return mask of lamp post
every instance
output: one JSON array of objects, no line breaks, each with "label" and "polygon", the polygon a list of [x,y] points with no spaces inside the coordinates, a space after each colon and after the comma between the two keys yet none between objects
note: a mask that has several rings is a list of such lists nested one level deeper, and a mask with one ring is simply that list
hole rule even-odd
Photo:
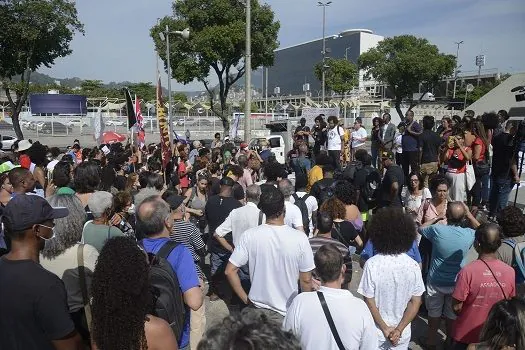
[{"label": "lamp post", "polygon": [[456,64],[454,78],[453,97],[454,100],[456,97],[456,91],[458,75],[458,62],[460,45],[464,43],[463,39],[462,41],[454,43],[457,45],[456,60]]},{"label": "lamp post", "polygon": [[329,1],[324,3],[320,1],[319,0],[318,5],[318,6],[323,7],[323,36],[322,41],[323,47],[322,52],[323,56],[322,65],[322,105],[324,104],[325,100],[325,70],[326,50],[326,46],[325,27],[326,7],[330,6],[331,2],[333,1]]},{"label": "lamp post", "polygon": [[345,60],[348,61],[348,50],[352,49],[350,48],[352,47],[349,47],[345,48]]},{"label": "lamp post", "polygon": [[167,71],[168,79],[168,124],[169,136],[170,144],[172,145],[173,134],[172,115],[172,100],[171,81],[172,77],[171,75],[170,52],[170,42],[169,38],[171,34],[179,35],[184,39],[188,39],[190,35],[190,31],[188,27],[182,31],[170,31],[167,24],[164,32],[160,32],[159,36],[161,40],[166,42]]},{"label": "lamp post", "polygon": [[246,0],[246,40],[245,73],[245,96],[244,127],[244,141],[249,143],[250,129],[251,103],[251,49],[251,0]]}]

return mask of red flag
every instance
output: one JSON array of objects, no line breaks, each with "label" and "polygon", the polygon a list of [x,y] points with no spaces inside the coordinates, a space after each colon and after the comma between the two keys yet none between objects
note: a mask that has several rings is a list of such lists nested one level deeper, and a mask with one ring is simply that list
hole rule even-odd
[{"label": "red flag", "polygon": [[157,120],[160,133],[162,153],[162,161],[163,167],[165,170],[172,156],[171,146],[169,139],[169,133],[168,122],[166,118],[166,112],[164,104],[162,98],[162,91],[160,78],[159,76],[156,94],[157,96],[156,113],[157,111]]},{"label": "red flag", "polygon": [[139,146],[139,149],[143,147],[145,143],[145,135],[143,119],[141,112],[140,102],[137,96],[135,94],[135,112],[137,123],[136,122],[137,130],[137,142]]}]

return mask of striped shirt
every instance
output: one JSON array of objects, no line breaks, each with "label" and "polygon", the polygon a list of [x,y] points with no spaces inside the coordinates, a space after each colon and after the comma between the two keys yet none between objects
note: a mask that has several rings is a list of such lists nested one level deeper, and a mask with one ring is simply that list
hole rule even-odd
[{"label": "striped shirt", "polygon": [[328,244],[335,244],[337,248],[341,253],[343,257],[344,258],[349,256],[349,249],[344,244],[337,240],[329,237],[316,236],[314,237],[309,239],[309,242],[311,246],[314,256],[321,246]]},{"label": "striped shirt", "polygon": [[205,247],[201,234],[199,230],[193,223],[187,221],[179,220],[175,220],[172,232],[170,233],[170,237],[173,241],[178,242],[184,245],[191,252],[199,277],[203,277],[203,272],[199,265],[201,259],[197,252],[199,250]]}]

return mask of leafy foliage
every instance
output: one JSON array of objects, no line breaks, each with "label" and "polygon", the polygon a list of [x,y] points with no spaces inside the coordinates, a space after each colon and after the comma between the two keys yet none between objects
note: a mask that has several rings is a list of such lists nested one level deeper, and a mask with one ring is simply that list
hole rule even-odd
[{"label": "leafy foliage", "polygon": [[[69,55],[72,51],[69,45],[73,38],[75,32],[83,32],[83,26],[78,19],[75,3],[68,0],[0,0],[0,67],[0,77],[2,81],[2,87],[6,92],[12,112],[13,127],[18,138],[24,138],[19,123],[18,116],[27,98],[31,73],[42,66],[51,67],[57,58]],[[20,81],[16,83],[11,82],[14,76],[20,76]],[[15,91],[16,99],[11,97],[11,90]]]},{"label": "leafy foliage", "polygon": [[[326,58],[325,63],[326,66],[325,71],[325,83],[327,88],[342,96],[346,93],[350,92],[358,83],[359,73],[356,65],[345,59]],[[322,75],[323,63],[321,62],[314,66],[314,72],[317,78],[321,81],[322,79]]]},{"label": "leafy foliage", "polygon": [[423,84],[428,91],[441,79],[452,74],[456,63],[454,55],[447,55],[439,52],[437,46],[433,45],[426,39],[408,35],[403,35],[384,39],[377,46],[362,54],[358,60],[360,68],[367,70],[366,74],[367,78],[373,77],[377,81],[387,84],[395,96],[395,103],[396,109],[401,118],[404,118],[400,108],[402,100],[420,90],[418,85]]},{"label": "leafy foliage", "polygon": [[[245,6],[241,1],[223,0],[180,0],[173,3],[174,17],[164,17],[159,24],[151,28],[151,34],[160,57],[166,62],[166,45],[159,37],[159,33],[168,26],[170,30],[182,30],[186,27],[190,28],[190,40],[185,40],[172,36],[170,58],[173,77],[182,83],[186,84],[196,80],[203,83],[209,95],[212,110],[221,120],[225,130],[229,131],[229,121],[227,117],[227,97],[231,87],[236,82],[245,74],[244,58],[246,37],[245,32]],[[268,5],[262,5],[256,0],[251,0],[252,28],[252,67],[268,66],[273,63],[274,51],[278,46],[277,37],[280,26],[279,22],[274,19],[274,13]],[[209,78],[212,74],[218,81],[218,91],[214,91]],[[219,98],[218,106],[214,100],[216,93]]]}]

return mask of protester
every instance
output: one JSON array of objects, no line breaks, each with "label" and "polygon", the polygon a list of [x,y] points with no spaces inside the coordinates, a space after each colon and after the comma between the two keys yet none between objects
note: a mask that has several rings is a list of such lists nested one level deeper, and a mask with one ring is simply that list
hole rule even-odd
[{"label": "protester", "polygon": [[[307,238],[303,232],[290,228],[284,221],[285,202],[283,194],[276,188],[268,188],[260,197],[259,207],[266,217],[265,224],[245,231],[230,258],[226,270],[226,275],[234,291],[245,304],[250,305],[264,312],[268,318],[281,324],[286,313],[286,306],[290,299],[298,293],[298,280],[301,291],[311,291],[311,271],[315,268],[312,251]],[[247,295],[242,287],[238,272],[239,268],[248,264],[251,283],[250,291]]]},{"label": "protester", "polygon": [[396,165],[401,166],[402,166],[403,162],[403,152],[402,141],[405,130],[405,124],[402,122],[398,124],[397,129],[394,140],[394,147],[392,148],[392,152],[395,153],[395,161]]},{"label": "protester", "polygon": [[[315,292],[302,293],[295,297],[288,308],[283,324],[284,330],[290,330],[301,340],[301,345],[303,350],[316,349],[325,349],[336,350],[340,348],[336,339],[338,339],[345,349],[363,349],[376,350],[378,343],[374,321],[365,303],[361,300],[354,297],[350,291],[341,288],[347,267],[343,262],[343,258],[337,246],[333,244],[325,244],[319,248],[314,257],[317,275],[321,281],[321,287]],[[334,329],[328,322],[319,322],[324,318],[328,318],[328,314],[333,321]],[[348,315],[353,315],[349,319]]]},{"label": "protester", "polygon": [[11,198],[12,196],[13,190],[13,186],[10,182],[9,179],[8,172],[3,172],[5,173],[0,174],[0,182],[1,186],[0,193],[0,203],[1,207],[5,207]]},{"label": "protester", "polygon": [[312,131],[314,142],[313,152],[315,157],[319,155],[322,148],[324,148],[327,141],[327,132],[326,127],[327,127],[326,123],[323,118],[325,116],[322,114],[313,119],[315,124]]},{"label": "protester", "polygon": [[334,168],[331,164],[330,159],[325,151],[320,151],[316,156],[315,160],[315,164],[308,173],[308,177],[307,192],[311,192],[313,187],[315,183],[324,178],[324,168],[328,166],[334,171]]},{"label": "protester", "polygon": [[[420,168],[420,172],[423,178],[423,183],[424,187],[428,187],[430,179],[438,173],[438,165],[441,143],[442,145],[442,140],[438,134],[432,130],[435,124],[433,116],[425,116],[423,119],[423,131],[419,137],[419,146],[421,150]],[[412,170],[412,174],[416,171]]]},{"label": "protester", "polygon": [[[316,198],[306,192],[306,178],[295,178],[295,193],[291,195],[290,202],[295,205],[299,208],[304,220],[304,215],[306,214],[308,221],[308,225],[303,227],[306,233],[311,237],[314,231],[314,224],[316,213],[318,209],[318,203]],[[302,212],[306,209],[306,212]]]},{"label": "protester", "polygon": [[76,192],[77,197],[81,200],[87,214],[87,220],[92,220],[93,216],[89,207],[88,202],[89,199],[98,188],[100,181],[100,168],[98,164],[89,160],[88,162],[84,162],[75,167],[73,175],[73,185]]},{"label": "protester", "polygon": [[335,192],[334,190],[335,197],[341,201],[345,206],[345,215],[344,219],[349,222],[352,223],[359,234],[363,233],[364,227],[364,223],[359,209],[356,204],[358,195],[356,187],[348,181],[339,181],[335,186]]},{"label": "protester", "polygon": [[378,208],[390,206],[402,207],[402,189],[405,184],[405,177],[403,174],[403,169],[394,163],[394,153],[386,151],[381,154],[383,166],[386,170],[381,184],[378,190]]},{"label": "protester", "polygon": [[431,180],[430,187],[431,199],[425,199],[419,207],[416,219],[417,224],[421,226],[428,226],[434,224],[441,223],[446,225],[447,222],[446,215],[448,200],[448,188],[449,190],[448,180],[444,177],[439,175]]},{"label": "protester", "polygon": [[463,131],[460,129],[455,132],[453,137],[448,140],[450,140],[447,146],[442,153],[442,161],[447,164],[447,171],[446,176],[449,181],[450,186],[449,193],[450,199],[454,201],[467,201],[467,176],[466,172],[467,164],[471,159],[472,155],[472,149],[466,145]]},{"label": "protester", "polygon": [[382,145],[380,136],[381,130],[383,127],[383,120],[379,116],[372,119],[371,143],[371,145],[372,167],[378,167],[378,158],[380,154],[380,149],[382,149]]},{"label": "protester", "polygon": [[294,205],[291,201],[292,197],[295,193],[294,187],[290,180],[284,179],[278,182],[278,188],[282,193],[285,199],[285,224],[291,227],[301,231],[306,232],[305,226],[306,222],[303,222],[303,216],[298,206]]},{"label": "protester", "polygon": [[91,319],[90,310],[87,310],[90,296],[92,276],[99,253],[92,245],[78,243],[81,239],[83,226],[86,218],[86,214],[79,199],[73,195],[55,195],[47,199],[49,203],[54,207],[68,208],[69,213],[67,217],[56,219],[53,231],[56,235],[46,242],[44,249],[41,253],[40,260],[42,267],[58,276],[63,281],[66,288],[69,312],[77,330],[86,344],[89,344],[89,330],[88,323]]},{"label": "protester", "polygon": [[413,219],[399,208],[392,207],[381,209],[372,218],[369,225],[369,236],[378,254],[368,259],[364,266],[363,275],[358,288],[358,293],[362,294],[376,324],[378,339],[377,349],[407,349],[411,338],[411,322],[417,315],[421,302],[421,296],[425,290],[419,265],[405,253],[410,249],[416,237],[416,227]]},{"label": "protester", "polygon": [[350,161],[354,160],[355,152],[359,149],[364,147],[368,135],[366,129],[362,125],[362,119],[359,117],[355,119],[353,129],[351,135],[351,156]]},{"label": "protester", "polygon": [[427,295],[425,301],[429,319],[429,327],[427,333],[426,345],[431,347],[437,345],[437,332],[443,315],[445,319],[447,342],[450,346],[453,322],[457,318],[452,308],[452,295],[456,281],[456,276],[465,263],[468,250],[472,247],[474,240],[474,229],[460,226],[467,218],[473,228],[477,228],[480,224],[472,215],[465,204],[460,202],[452,202],[447,205],[446,215],[447,219],[447,225],[441,224],[435,224],[425,227],[420,227],[419,231],[421,235],[428,239],[432,245],[432,253],[427,282]]},{"label": "protester", "polygon": [[[186,308],[184,327],[178,343],[180,349],[189,349],[190,335],[190,314],[189,310],[197,311],[202,305],[203,299],[196,269],[190,252],[183,244],[175,244],[171,251],[167,252],[165,258],[170,264],[177,278]],[[170,206],[158,196],[153,196],[144,200],[137,208],[137,225],[147,238],[142,240],[141,244],[147,253],[160,254],[161,249],[170,242],[170,234],[173,229],[173,220],[170,214]]]},{"label": "protester", "polygon": [[351,250],[352,254],[358,248],[363,247],[363,242],[355,226],[350,222],[345,220],[346,212],[345,204],[336,197],[334,196],[323,203],[320,209],[321,212],[329,213],[333,220],[333,227],[331,233],[332,238],[336,239],[342,243]]},{"label": "protester", "polygon": [[238,159],[238,163],[239,165],[243,170],[243,176],[239,178],[238,182],[242,187],[245,192],[247,187],[253,184],[253,180],[252,173],[251,169],[249,169],[248,164],[248,157],[245,155],[240,155]]},{"label": "protester", "polygon": [[166,321],[158,317],[151,315],[150,307],[152,298],[149,281],[149,267],[147,258],[143,251],[132,241],[123,237],[117,237],[109,240],[100,253],[93,276],[93,300],[92,304],[93,314],[93,349],[97,350],[108,349],[179,349],[177,342],[172,330]]},{"label": "protester", "polygon": [[391,121],[391,115],[388,113],[383,113],[383,121],[379,136],[382,150],[392,150],[394,146],[394,142],[396,131],[396,127]]},{"label": "protester", "polygon": [[501,230],[496,224],[488,223],[480,226],[475,233],[474,246],[479,255],[477,260],[463,267],[457,276],[455,288],[452,294],[452,305],[454,312],[458,315],[453,328],[452,337],[454,341],[454,349],[466,349],[469,344],[479,342],[480,332],[492,306],[499,301],[513,297],[516,293],[514,271],[511,267],[497,259],[496,252],[501,245]]},{"label": "protester", "polygon": [[115,194],[113,198],[113,206],[112,208],[113,216],[110,221],[112,225],[120,229],[124,235],[134,239],[136,239],[135,232],[131,221],[134,221],[135,208],[132,196],[130,192],[124,191],[120,191]]},{"label": "protester", "polygon": [[199,230],[203,234],[207,233],[207,223],[204,214],[205,209],[208,198],[208,189],[209,183],[207,177],[201,175],[197,177],[195,185],[191,188],[186,191],[184,203],[186,207],[186,212],[190,214],[190,222],[194,224]]},{"label": "protester", "polygon": [[431,192],[424,184],[423,178],[420,173],[412,172],[409,176],[409,183],[406,191],[402,197],[403,204],[405,211],[416,216],[417,216],[421,204],[427,200],[432,198]]},{"label": "protester", "polygon": [[39,263],[39,253],[45,247],[45,242],[54,236],[53,228],[55,219],[66,217],[70,212],[65,208],[54,208],[44,199],[38,196],[18,194],[4,208],[2,221],[6,235],[11,241],[11,251],[0,258],[0,349],[11,349],[37,350],[46,349],[83,349],[81,339],[70,316],[67,301],[67,294],[63,283],[58,276],[44,269]]},{"label": "protester", "polygon": [[419,139],[422,133],[421,127],[414,119],[414,112],[411,110],[407,110],[405,117],[405,123],[406,127],[402,139],[402,148],[403,152],[402,161],[402,166],[405,179],[408,182],[408,176],[410,172],[419,172],[420,161],[419,156],[420,141]]},{"label": "protester", "polygon": [[334,189],[333,185],[337,182],[334,178],[334,169],[330,164],[322,166],[322,178],[314,183],[309,193],[317,200],[318,206],[324,202],[327,199],[328,195],[333,195]]},{"label": "protester", "polygon": [[34,191],[35,185],[35,180],[32,173],[27,169],[22,167],[18,167],[11,170],[8,175],[9,181],[12,186],[12,198],[17,195],[30,193]]},{"label": "protester", "polygon": [[[332,166],[336,169],[341,169],[341,162],[340,158],[342,153],[344,150],[344,144],[343,140],[344,136],[344,128],[339,126],[339,122],[336,116],[329,116],[328,119],[328,126],[329,128],[327,132],[327,145],[328,155],[330,158]],[[356,143],[357,141],[357,134],[356,136]]]},{"label": "protester", "polygon": [[465,136],[466,144],[471,145],[472,151],[472,162],[476,180],[470,192],[472,199],[471,208],[474,213],[476,212],[478,208],[483,208],[488,201],[489,191],[490,166],[489,161],[489,145],[490,145],[486,131],[481,121],[472,121],[465,132]]}]

